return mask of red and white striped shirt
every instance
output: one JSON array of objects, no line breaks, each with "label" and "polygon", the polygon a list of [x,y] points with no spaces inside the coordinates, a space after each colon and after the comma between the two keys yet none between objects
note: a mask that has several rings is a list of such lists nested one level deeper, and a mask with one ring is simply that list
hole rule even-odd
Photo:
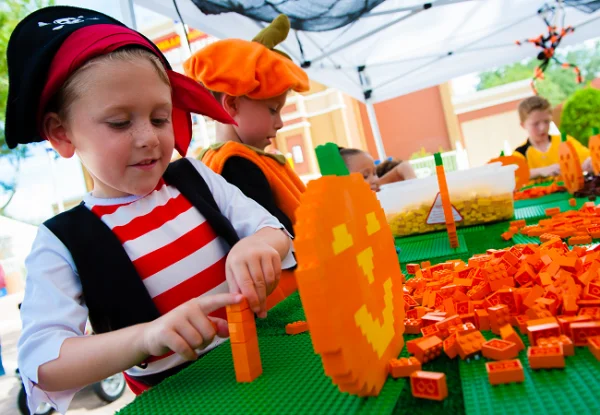
[{"label": "red and white striped shirt", "polygon": [[[217,237],[201,214],[173,187],[160,181],[153,192],[143,197],[131,196],[115,199],[100,199],[86,194],[83,202],[111,228],[123,245],[160,312],[164,313],[197,296],[228,291],[223,269],[229,247],[221,238]],[[19,369],[33,408],[40,402],[54,402],[60,412],[65,412],[76,390],[53,392],[42,391],[38,385],[38,367],[57,358],[64,340],[71,337],[83,335],[88,315],[77,270],[70,253],[54,234],[42,225],[26,261],[27,281],[21,313],[23,328],[19,344]],[[228,183],[197,160],[189,159],[207,184],[221,213],[230,221],[240,238],[247,237],[266,227],[283,229],[282,225],[260,205],[244,196],[240,190]],[[149,364],[144,370],[136,366],[126,372],[133,376],[143,376],[161,372],[185,362],[179,355],[173,354]],[[291,250],[282,262],[283,269],[296,265]],[[204,352],[225,341],[217,338]]]},{"label": "red and white striped shirt", "polygon": [[[113,232],[121,242],[161,315],[189,300],[202,295],[220,286],[226,290],[225,275],[225,262],[227,253],[230,248],[224,240],[217,235],[203,216],[177,189],[161,180],[153,192],[145,197],[132,202],[109,205],[86,204]],[[219,317],[225,317],[224,310],[220,310]]]}]

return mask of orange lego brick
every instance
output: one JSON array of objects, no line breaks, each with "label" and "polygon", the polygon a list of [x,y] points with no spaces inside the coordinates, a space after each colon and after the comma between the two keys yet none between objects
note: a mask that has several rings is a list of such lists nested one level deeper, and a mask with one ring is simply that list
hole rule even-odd
[{"label": "orange lego brick", "polygon": [[446,399],[448,395],[446,380],[446,377],[444,373],[437,372],[415,371],[410,376],[411,389],[414,397],[440,401]]},{"label": "orange lego brick", "polygon": [[286,333],[290,335],[294,335],[308,331],[309,329],[307,322],[303,321],[299,321],[291,323],[290,323],[286,325]]},{"label": "orange lego brick", "polygon": [[256,333],[256,327],[254,319],[254,315],[250,309],[245,307],[248,305],[243,302],[237,305],[227,307],[226,309],[231,339],[231,346],[236,377],[237,382],[251,382],[259,376],[262,372],[262,366],[258,344],[258,339]]},{"label": "orange lego brick", "polygon": [[503,240],[507,241],[513,239],[514,235],[514,233],[512,232],[506,231],[508,232],[505,232],[500,235]]},{"label": "orange lego brick", "polygon": [[476,327],[480,330],[489,330],[491,329],[489,316],[488,312],[484,309],[479,309],[475,310],[475,317]]},{"label": "orange lego brick", "polygon": [[427,325],[429,326],[422,327],[421,330],[421,334],[425,337],[438,336],[443,339],[443,337],[436,325]]},{"label": "orange lego brick", "polygon": [[533,369],[565,368],[565,362],[562,344],[557,346],[546,347],[534,346],[530,346],[527,351],[527,355],[530,367]]},{"label": "orange lego brick", "polygon": [[556,321],[552,323],[543,324],[537,325],[528,325],[528,335],[530,344],[533,345],[537,344],[537,339],[545,337],[557,337],[561,334],[559,325]]},{"label": "orange lego brick", "polygon": [[449,331],[450,328],[462,324],[462,319],[456,314],[452,316],[447,318],[442,321],[435,324],[436,328],[437,328],[442,339],[446,338],[450,334]]},{"label": "orange lego brick", "polygon": [[515,220],[510,222],[510,226],[513,227],[522,228],[526,226],[526,221],[523,219],[519,220]]},{"label": "orange lego brick", "polygon": [[420,361],[416,358],[411,356],[409,358],[391,359],[389,363],[389,370],[391,377],[396,378],[409,377],[413,372],[421,370],[422,366]]},{"label": "orange lego brick", "polygon": [[420,269],[420,265],[418,264],[407,264],[406,266],[406,270],[409,275],[415,275]]},{"label": "orange lego brick", "polygon": [[452,334],[443,341],[443,348],[444,352],[450,359],[454,359],[458,354],[458,349],[456,341],[456,334]]},{"label": "orange lego brick", "polygon": [[494,385],[518,382],[524,382],[524,372],[522,364],[517,358],[513,360],[509,360],[493,362],[486,362],[486,369],[490,384]]},{"label": "orange lego brick", "polygon": [[595,336],[591,337],[588,337],[587,342],[588,340],[588,346],[590,351],[596,358],[596,359],[600,361],[600,336]]},{"label": "orange lego brick", "polygon": [[248,343],[231,343],[236,378],[237,382],[244,383],[248,383],[254,381],[262,372],[262,366],[257,338],[256,341],[252,341]]},{"label": "orange lego brick", "polygon": [[455,315],[457,314],[455,309],[454,302],[452,298],[446,298],[443,303],[444,309],[448,314],[450,316]]},{"label": "orange lego brick", "polygon": [[500,328],[500,335],[503,340],[511,341],[511,342],[515,343],[517,347],[517,351],[525,350],[525,346],[520,336],[516,333],[511,325],[508,324]]},{"label": "orange lego brick", "polygon": [[571,337],[575,346],[587,346],[587,337],[594,337],[600,335],[600,321],[592,321],[588,322],[580,322],[572,323],[570,327],[572,335]]},{"label": "orange lego brick", "polygon": [[422,323],[421,319],[410,318],[406,318],[404,321],[405,327],[405,333],[408,334],[421,334]]},{"label": "orange lego brick", "polygon": [[231,343],[244,343],[256,340],[257,335],[256,328],[254,321],[245,321],[247,322],[236,323],[234,322],[228,323]]},{"label": "orange lego brick", "polygon": [[570,198],[569,201],[569,205],[573,207],[575,207],[577,204],[577,202],[575,198]]},{"label": "orange lego brick", "polygon": [[230,312],[240,312],[249,309],[249,305],[247,299],[245,298],[244,297],[240,303],[231,305],[226,307],[226,311],[229,313]]},{"label": "orange lego brick", "polygon": [[481,351],[483,356],[490,359],[497,360],[507,360],[515,358],[518,356],[519,351],[517,346],[514,342],[500,339],[493,339],[483,343]]},{"label": "orange lego brick", "polygon": [[429,261],[422,261],[420,265],[421,269],[426,269],[431,267],[431,262]]},{"label": "orange lego brick", "polygon": [[480,331],[476,331],[463,335],[457,335],[456,340],[458,349],[458,353],[460,357],[464,360],[469,357],[481,351],[482,345],[486,340],[483,336]]},{"label": "orange lego brick", "polygon": [[512,325],[518,327],[521,334],[527,334],[527,322],[529,321],[529,317],[525,315],[519,315],[513,317]]},{"label": "orange lego brick", "polygon": [[505,324],[509,324],[510,320],[510,314],[509,309],[506,305],[500,304],[493,307],[489,307],[488,310],[490,321],[491,331],[495,334],[500,335],[500,327],[504,326]]},{"label": "orange lego brick", "polygon": [[467,322],[458,326],[456,326],[456,334],[459,335],[463,335],[477,331],[478,331],[476,326],[472,323],[471,322]]},{"label": "orange lego brick", "polygon": [[228,306],[226,308],[227,319],[229,323],[240,323],[248,321],[254,321],[254,313],[248,308],[244,309],[241,311],[231,311]]},{"label": "orange lego brick", "polygon": [[420,342],[416,344],[416,351],[414,354],[417,359],[423,363],[426,363],[440,356],[442,349],[442,341],[439,337],[435,336],[431,336],[424,339]]},{"label": "orange lego brick", "polygon": [[414,339],[406,342],[406,346],[408,353],[415,355],[419,350],[416,345],[422,341],[423,341],[428,338],[419,337]]},{"label": "orange lego brick", "polygon": [[562,333],[559,337],[539,338],[537,341],[537,346],[544,347],[550,347],[555,346],[562,345],[564,355],[567,356],[574,355],[575,351],[574,345],[571,339]]},{"label": "orange lego brick", "polygon": [[560,213],[560,208],[558,207],[555,207],[551,208],[545,209],[545,215],[548,216],[553,216]]},{"label": "orange lego brick", "polygon": [[586,236],[573,236],[568,239],[568,244],[571,245],[577,245],[590,244],[592,241],[592,237],[588,235],[584,235]]}]

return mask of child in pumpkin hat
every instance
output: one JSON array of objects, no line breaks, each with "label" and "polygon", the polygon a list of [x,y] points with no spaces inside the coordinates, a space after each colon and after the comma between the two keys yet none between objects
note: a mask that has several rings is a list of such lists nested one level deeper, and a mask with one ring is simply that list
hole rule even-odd
[{"label": "child in pumpkin hat", "polygon": [[[19,344],[19,366],[31,411],[45,401],[64,414],[77,389],[123,371],[129,384],[136,394],[162,381],[225,340],[228,334],[224,306],[239,303],[245,296],[253,312],[266,315],[266,296],[275,288],[281,268],[296,265],[291,252],[291,240],[275,217],[197,160],[185,158],[170,164],[174,147],[184,157],[191,138],[191,111],[225,122],[234,122],[209,92],[191,79],[172,71],[165,57],[151,41],[108,16],[81,8],[60,6],[38,9],[19,23],[11,35],[7,50],[9,85],[5,133],[9,148],[46,139],[63,158],[77,154],[93,178],[93,191],[83,196],[83,203],[41,224],[26,263],[27,279],[21,315],[23,328]],[[87,337],[83,332],[88,317],[96,335]]]},{"label": "child in pumpkin hat", "polygon": [[285,156],[269,154],[264,151],[283,124],[281,118],[281,111],[284,106],[289,91],[304,92],[310,88],[307,74],[284,53],[273,48],[286,39],[290,26],[289,19],[284,15],[280,15],[251,41],[232,39],[217,41],[194,54],[184,65],[186,74],[200,82],[214,94],[238,125],[217,123],[217,143],[199,155],[204,163],[240,189],[247,196],[255,200],[281,221],[289,232],[293,234],[294,213],[300,202],[300,195],[305,189],[304,184],[286,161]]}]

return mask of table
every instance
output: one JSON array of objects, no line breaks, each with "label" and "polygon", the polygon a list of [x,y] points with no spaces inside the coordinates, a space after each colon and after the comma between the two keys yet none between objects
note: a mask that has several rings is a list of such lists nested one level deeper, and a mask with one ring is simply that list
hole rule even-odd
[{"label": "table", "polygon": [[[448,414],[559,414],[563,413],[600,414],[600,364],[587,348],[577,348],[575,356],[566,357],[566,369],[533,371],[529,368],[524,351],[519,356],[525,370],[525,383],[491,386],[488,382],[485,370],[485,359],[463,361],[459,358],[452,360],[444,355],[423,366],[424,370],[445,372],[450,397],[441,402],[413,399],[407,379],[389,379],[378,397],[360,398],[340,393],[323,371],[320,357],[314,353],[308,332],[291,337],[285,334],[285,324],[305,319],[297,292],[271,310],[266,320],[256,320],[264,373],[252,384],[238,384],[235,379],[229,343],[224,344],[189,367],[138,398],[119,413],[124,415],[141,414],[274,413],[305,413]],[[477,226],[458,230],[460,247],[455,250],[450,249],[444,232],[396,239],[402,264],[427,260],[436,263],[451,259],[461,259],[467,261],[470,256],[490,248],[503,248],[517,243],[538,242],[537,238],[515,235],[514,241],[503,241],[499,235],[508,228],[508,222]],[[553,194],[538,199],[515,202],[515,218],[534,223],[543,217],[545,208],[559,206],[563,210],[574,209],[568,205],[569,196],[565,194]],[[578,199],[577,209],[585,203],[586,199]],[[490,332],[483,332],[488,339],[495,336]],[[418,336],[405,334],[406,341]],[[405,347],[400,356],[409,356]],[[527,336],[522,336],[524,343],[529,345]]]}]

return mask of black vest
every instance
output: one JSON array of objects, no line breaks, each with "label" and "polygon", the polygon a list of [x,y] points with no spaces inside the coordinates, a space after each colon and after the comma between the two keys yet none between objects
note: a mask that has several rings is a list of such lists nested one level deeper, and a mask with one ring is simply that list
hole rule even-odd
[{"label": "black vest", "polygon": [[[108,226],[86,207],[82,204],[68,211],[63,212],[43,224],[64,244],[71,254],[82,284],[83,298],[89,310],[89,316],[94,332],[103,333],[154,320],[160,315],[135,268],[118,239]],[[177,188],[206,219],[216,233],[232,246],[240,240],[230,221],[223,216],[215,201],[207,184],[189,160],[184,158],[170,164],[163,177],[166,183]]]}]

